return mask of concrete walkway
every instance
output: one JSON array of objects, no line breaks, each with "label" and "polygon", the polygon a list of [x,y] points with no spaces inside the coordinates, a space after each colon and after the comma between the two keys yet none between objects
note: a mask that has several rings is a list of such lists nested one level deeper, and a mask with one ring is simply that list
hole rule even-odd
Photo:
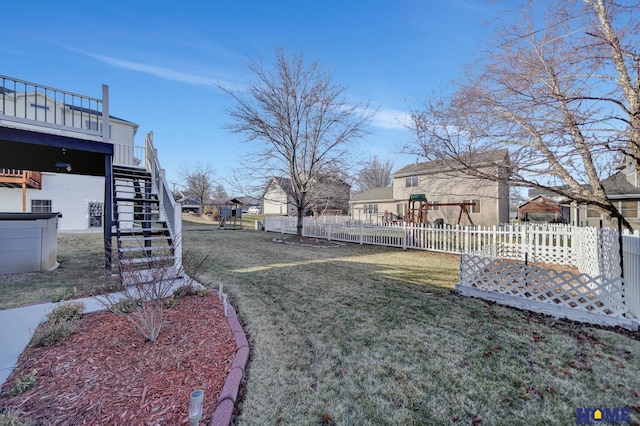
[{"label": "concrete walkway", "polygon": [[[41,322],[45,320],[47,315],[57,303],[44,303],[4,310],[0,310],[0,386],[5,382],[15,367],[19,356],[26,348],[36,328]],[[84,314],[104,309],[104,307],[94,298],[74,299],[85,304]],[[64,301],[58,303],[68,303]]]}]

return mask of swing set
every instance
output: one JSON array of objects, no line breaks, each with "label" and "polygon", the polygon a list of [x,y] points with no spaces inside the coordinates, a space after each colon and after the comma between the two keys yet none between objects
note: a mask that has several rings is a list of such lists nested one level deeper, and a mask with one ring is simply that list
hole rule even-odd
[{"label": "swing set", "polygon": [[460,225],[461,219],[464,212],[469,221],[471,226],[475,226],[467,208],[476,205],[472,202],[450,203],[429,203],[425,194],[411,194],[408,203],[408,212],[405,219],[408,224],[428,224],[428,210],[432,207],[438,207],[455,206],[459,207],[459,212],[457,220],[457,225]]}]

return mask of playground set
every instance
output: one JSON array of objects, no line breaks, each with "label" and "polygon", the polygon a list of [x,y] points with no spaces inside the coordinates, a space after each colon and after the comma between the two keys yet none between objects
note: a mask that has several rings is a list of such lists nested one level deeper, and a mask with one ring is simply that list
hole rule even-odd
[{"label": "playground set", "polygon": [[[468,220],[470,225],[474,227],[474,223],[469,213],[468,207],[474,206],[474,202],[444,203],[429,203],[425,194],[413,194],[409,196],[408,205],[408,211],[403,220],[409,225],[424,225],[428,224],[428,209],[435,207],[446,207],[450,206],[459,207],[459,211],[456,224],[460,225],[463,213]],[[385,222],[394,220],[393,219],[390,213],[385,213]],[[433,222],[440,225],[444,225],[443,220],[441,219],[437,219]]]}]

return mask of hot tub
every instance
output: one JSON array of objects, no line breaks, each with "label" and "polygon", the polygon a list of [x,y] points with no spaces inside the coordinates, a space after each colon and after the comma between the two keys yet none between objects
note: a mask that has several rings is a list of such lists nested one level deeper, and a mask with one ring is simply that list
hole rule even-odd
[{"label": "hot tub", "polygon": [[58,213],[0,213],[0,274],[32,272],[39,271],[52,271],[58,267],[57,256],[57,227]]}]

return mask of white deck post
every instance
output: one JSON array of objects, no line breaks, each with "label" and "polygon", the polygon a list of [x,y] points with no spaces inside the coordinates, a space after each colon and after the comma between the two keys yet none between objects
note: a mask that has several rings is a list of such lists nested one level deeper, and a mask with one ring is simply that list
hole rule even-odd
[{"label": "white deck post", "polygon": [[110,131],[109,133],[110,126],[109,103],[109,86],[104,84],[102,86],[102,136],[103,142],[108,143],[110,142]]}]

